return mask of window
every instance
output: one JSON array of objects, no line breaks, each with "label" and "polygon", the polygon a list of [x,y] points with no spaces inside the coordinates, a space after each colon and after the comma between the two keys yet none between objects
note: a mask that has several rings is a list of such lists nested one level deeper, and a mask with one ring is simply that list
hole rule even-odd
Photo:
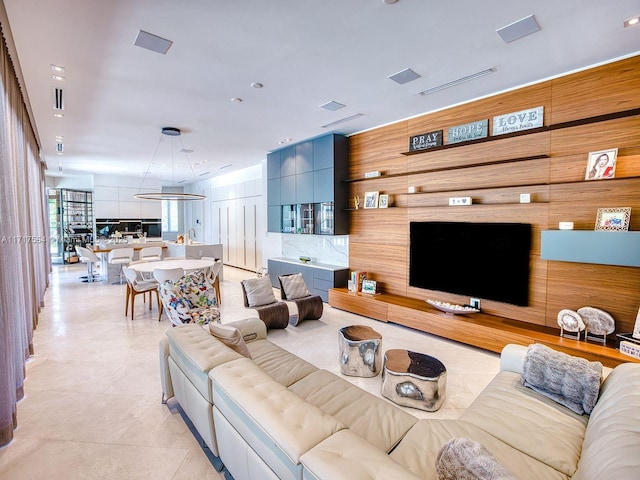
[{"label": "window", "polygon": [[162,230],[165,232],[178,232],[179,226],[178,205],[178,201],[172,200],[162,200]]}]

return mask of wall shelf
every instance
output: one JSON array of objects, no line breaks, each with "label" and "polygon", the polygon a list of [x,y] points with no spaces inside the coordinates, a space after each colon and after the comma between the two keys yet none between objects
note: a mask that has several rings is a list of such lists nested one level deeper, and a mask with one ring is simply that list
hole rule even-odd
[{"label": "wall shelf", "polygon": [[640,232],[593,231],[567,230],[550,230],[542,232],[541,259],[546,260],[636,267],[640,267]]},{"label": "wall shelf", "polygon": [[[428,149],[409,152],[401,152],[402,155],[409,156],[420,154],[425,154],[438,151],[483,143],[533,134],[542,132],[562,129],[640,115],[640,108],[638,108],[566,122],[551,125],[497,136],[490,136],[479,139],[439,146]],[[424,169],[400,173],[387,174],[383,174],[377,177],[366,178],[362,177],[347,179],[343,182],[348,183],[378,180],[382,178],[390,178],[452,170],[465,169],[482,166],[486,166],[532,160],[546,158],[550,158],[546,153],[541,155],[521,157],[512,159],[482,162],[470,165],[462,165],[429,169]]]}]

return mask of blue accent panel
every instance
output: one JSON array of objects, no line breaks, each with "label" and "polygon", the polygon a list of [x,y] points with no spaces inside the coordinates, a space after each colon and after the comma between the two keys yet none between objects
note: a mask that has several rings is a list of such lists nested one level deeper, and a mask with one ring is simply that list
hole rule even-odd
[{"label": "blue accent panel", "polygon": [[640,267],[640,232],[590,231],[551,230],[542,232],[541,259],[549,260],[597,264],[625,266]]}]

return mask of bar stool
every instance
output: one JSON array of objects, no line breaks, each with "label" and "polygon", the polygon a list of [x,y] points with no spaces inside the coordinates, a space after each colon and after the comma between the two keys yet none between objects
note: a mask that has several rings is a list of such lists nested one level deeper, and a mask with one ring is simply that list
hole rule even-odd
[{"label": "bar stool", "polygon": [[139,252],[139,259],[146,261],[158,261],[162,259],[162,247],[144,247]]},{"label": "bar stool", "polygon": [[100,264],[100,259],[94,252],[87,248],[76,245],[75,248],[79,256],[81,262],[87,264],[87,278],[82,280],[85,282],[94,282],[99,276],[93,273],[94,264]]},{"label": "bar stool", "polygon": [[134,253],[134,249],[128,247],[124,248],[116,248],[110,251],[108,255],[107,262],[109,264],[120,265],[120,284],[124,283],[123,282],[123,266],[128,264],[132,261]]}]

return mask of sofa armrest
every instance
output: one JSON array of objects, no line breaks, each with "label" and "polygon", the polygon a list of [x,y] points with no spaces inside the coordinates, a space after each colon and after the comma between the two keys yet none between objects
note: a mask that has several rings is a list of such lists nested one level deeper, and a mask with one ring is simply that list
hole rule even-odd
[{"label": "sofa armrest", "polygon": [[168,364],[169,352],[169,342],[167,337],[160,339],[159,346],[160,378],[161,379],[162,395],[162,399],[163,403],[174,396],[174,393]]},{"label": "sofa armrest", "polygon": [[241,333],[245,342],[250,342],[256,340],[267,338],[267,333],[266,324],[259,318],[247,318],[245,319],[239,320],[226,323],[224,324],[237,328]]},{"label": "sofa armrest", "polygon": [[523,370],[523,362],[528,348],[527,346],[512,344],[508,344],[503,349],[501,353],[500,364],[500,371],[507,371],[522,374]]},{"label": "sofa armrest", "polygon": [[350,430],[344,429],[332,435],[301,456],[301,462],[304,468],[303,476],[304,480],[329,479],[333,480],[370,479],[392,479],[415,480],[419,478],[406,468],[395,461],[388,455]]}]

